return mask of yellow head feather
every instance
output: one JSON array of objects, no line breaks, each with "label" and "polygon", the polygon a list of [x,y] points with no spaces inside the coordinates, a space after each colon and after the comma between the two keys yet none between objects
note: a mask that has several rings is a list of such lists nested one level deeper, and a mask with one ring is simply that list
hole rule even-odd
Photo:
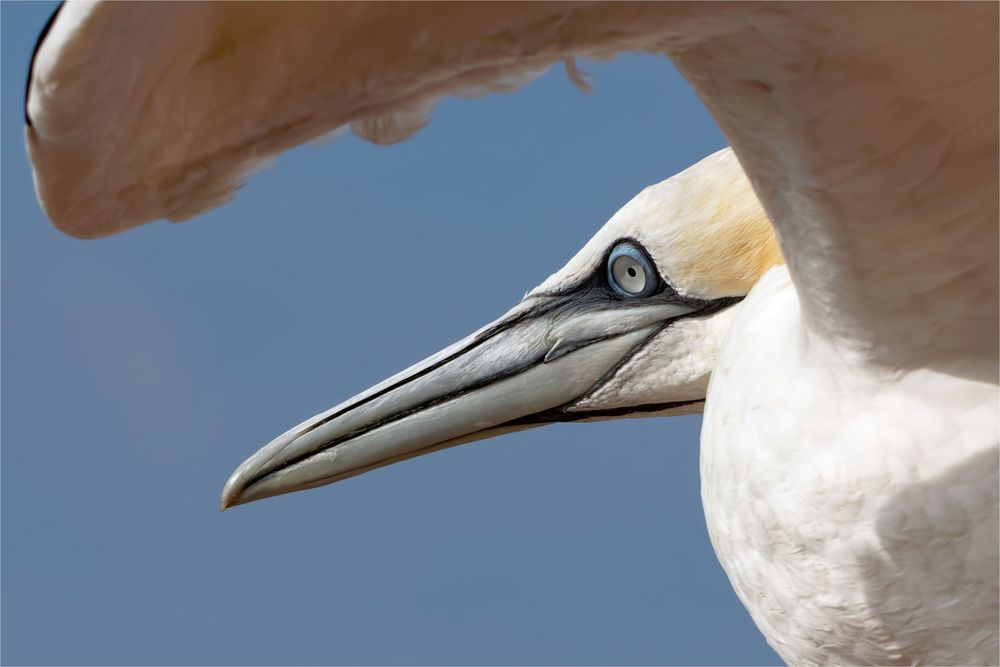
[{"label": "yellow head feather", "polygon": [[670,179],[646,188],[621,209],[564,268],[545,281],[535,291],[549,291],[578,281],[591,273],[611,245],[619,238],[630,237],[640,242],[649,252],[666,281],[683,295],[706,299],[746,295],[767,270],[784,262],[772,227],[733,152],[728,148],[711,155]]}]

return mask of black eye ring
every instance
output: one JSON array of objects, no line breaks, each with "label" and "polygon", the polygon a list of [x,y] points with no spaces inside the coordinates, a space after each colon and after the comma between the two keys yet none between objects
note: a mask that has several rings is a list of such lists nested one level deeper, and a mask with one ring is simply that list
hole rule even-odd
[{"label": "black eye ring", "polygon": [[608,284],[617,295],[627,298],[640,298],[649,296],[656,292],[660,282],[659,275],[644,251],[634,243],[629,241],[622,241],[615,246],[608,255],[606,270],[606,276]]}]

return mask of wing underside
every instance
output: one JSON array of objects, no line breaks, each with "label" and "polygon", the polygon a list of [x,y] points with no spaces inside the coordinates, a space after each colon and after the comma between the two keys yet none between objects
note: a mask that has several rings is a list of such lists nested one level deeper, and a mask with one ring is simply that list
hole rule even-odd
[{"label": "wing underside", "polygon": [[[556,63],[639,50],[668,54],[700,94],[731,141],[778,232],[808,323],[831,338],[849,341],[863,353],[882,358],[905,339],[947,364],[961,356],[960,373],[985,372],[984,379],[995,381],[997,313],[998,53],[996,3],[763,4],[751,3],[101,3],[70,3],[61,10],[36,54],[27,102],[27,140],[42,206],[60,229],[82,238],[107,235],[161,218],[186,219],[229,199],[249,171],[287,149],[346,127],[378,144],[404,140],[428,121],[436,98],[511,90]],[[898,366],[912,363],[892,352],[884,361]]]}]

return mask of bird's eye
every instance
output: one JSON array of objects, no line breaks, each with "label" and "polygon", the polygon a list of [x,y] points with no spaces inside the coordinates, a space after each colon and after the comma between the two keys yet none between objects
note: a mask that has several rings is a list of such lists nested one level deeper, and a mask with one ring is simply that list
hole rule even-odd
[{"label": "bird's eye", "polygon": [[613,248],[608,258],[607,271],[607,280],[612,289],[618,294],[625,297],[643,297],[652,294],[659,282],[656,272],[646,254],[633,244],[628,242],[623,242]]}]

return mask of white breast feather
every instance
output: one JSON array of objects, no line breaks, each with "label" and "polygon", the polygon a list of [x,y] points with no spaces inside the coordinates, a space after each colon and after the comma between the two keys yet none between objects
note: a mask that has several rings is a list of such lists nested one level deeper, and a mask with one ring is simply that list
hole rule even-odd
[{"label": "white breast feather", "polygon": [[702,440],[703,499],[710,535],[721,562],[740,597],[776,651],[791,664],[998,664],[998,595],[998,394],[996,385],[924,370],[897,372],[853,363],[801,327],[797,298],[784,266],[769,273],[742,306],[710,382]]}]

